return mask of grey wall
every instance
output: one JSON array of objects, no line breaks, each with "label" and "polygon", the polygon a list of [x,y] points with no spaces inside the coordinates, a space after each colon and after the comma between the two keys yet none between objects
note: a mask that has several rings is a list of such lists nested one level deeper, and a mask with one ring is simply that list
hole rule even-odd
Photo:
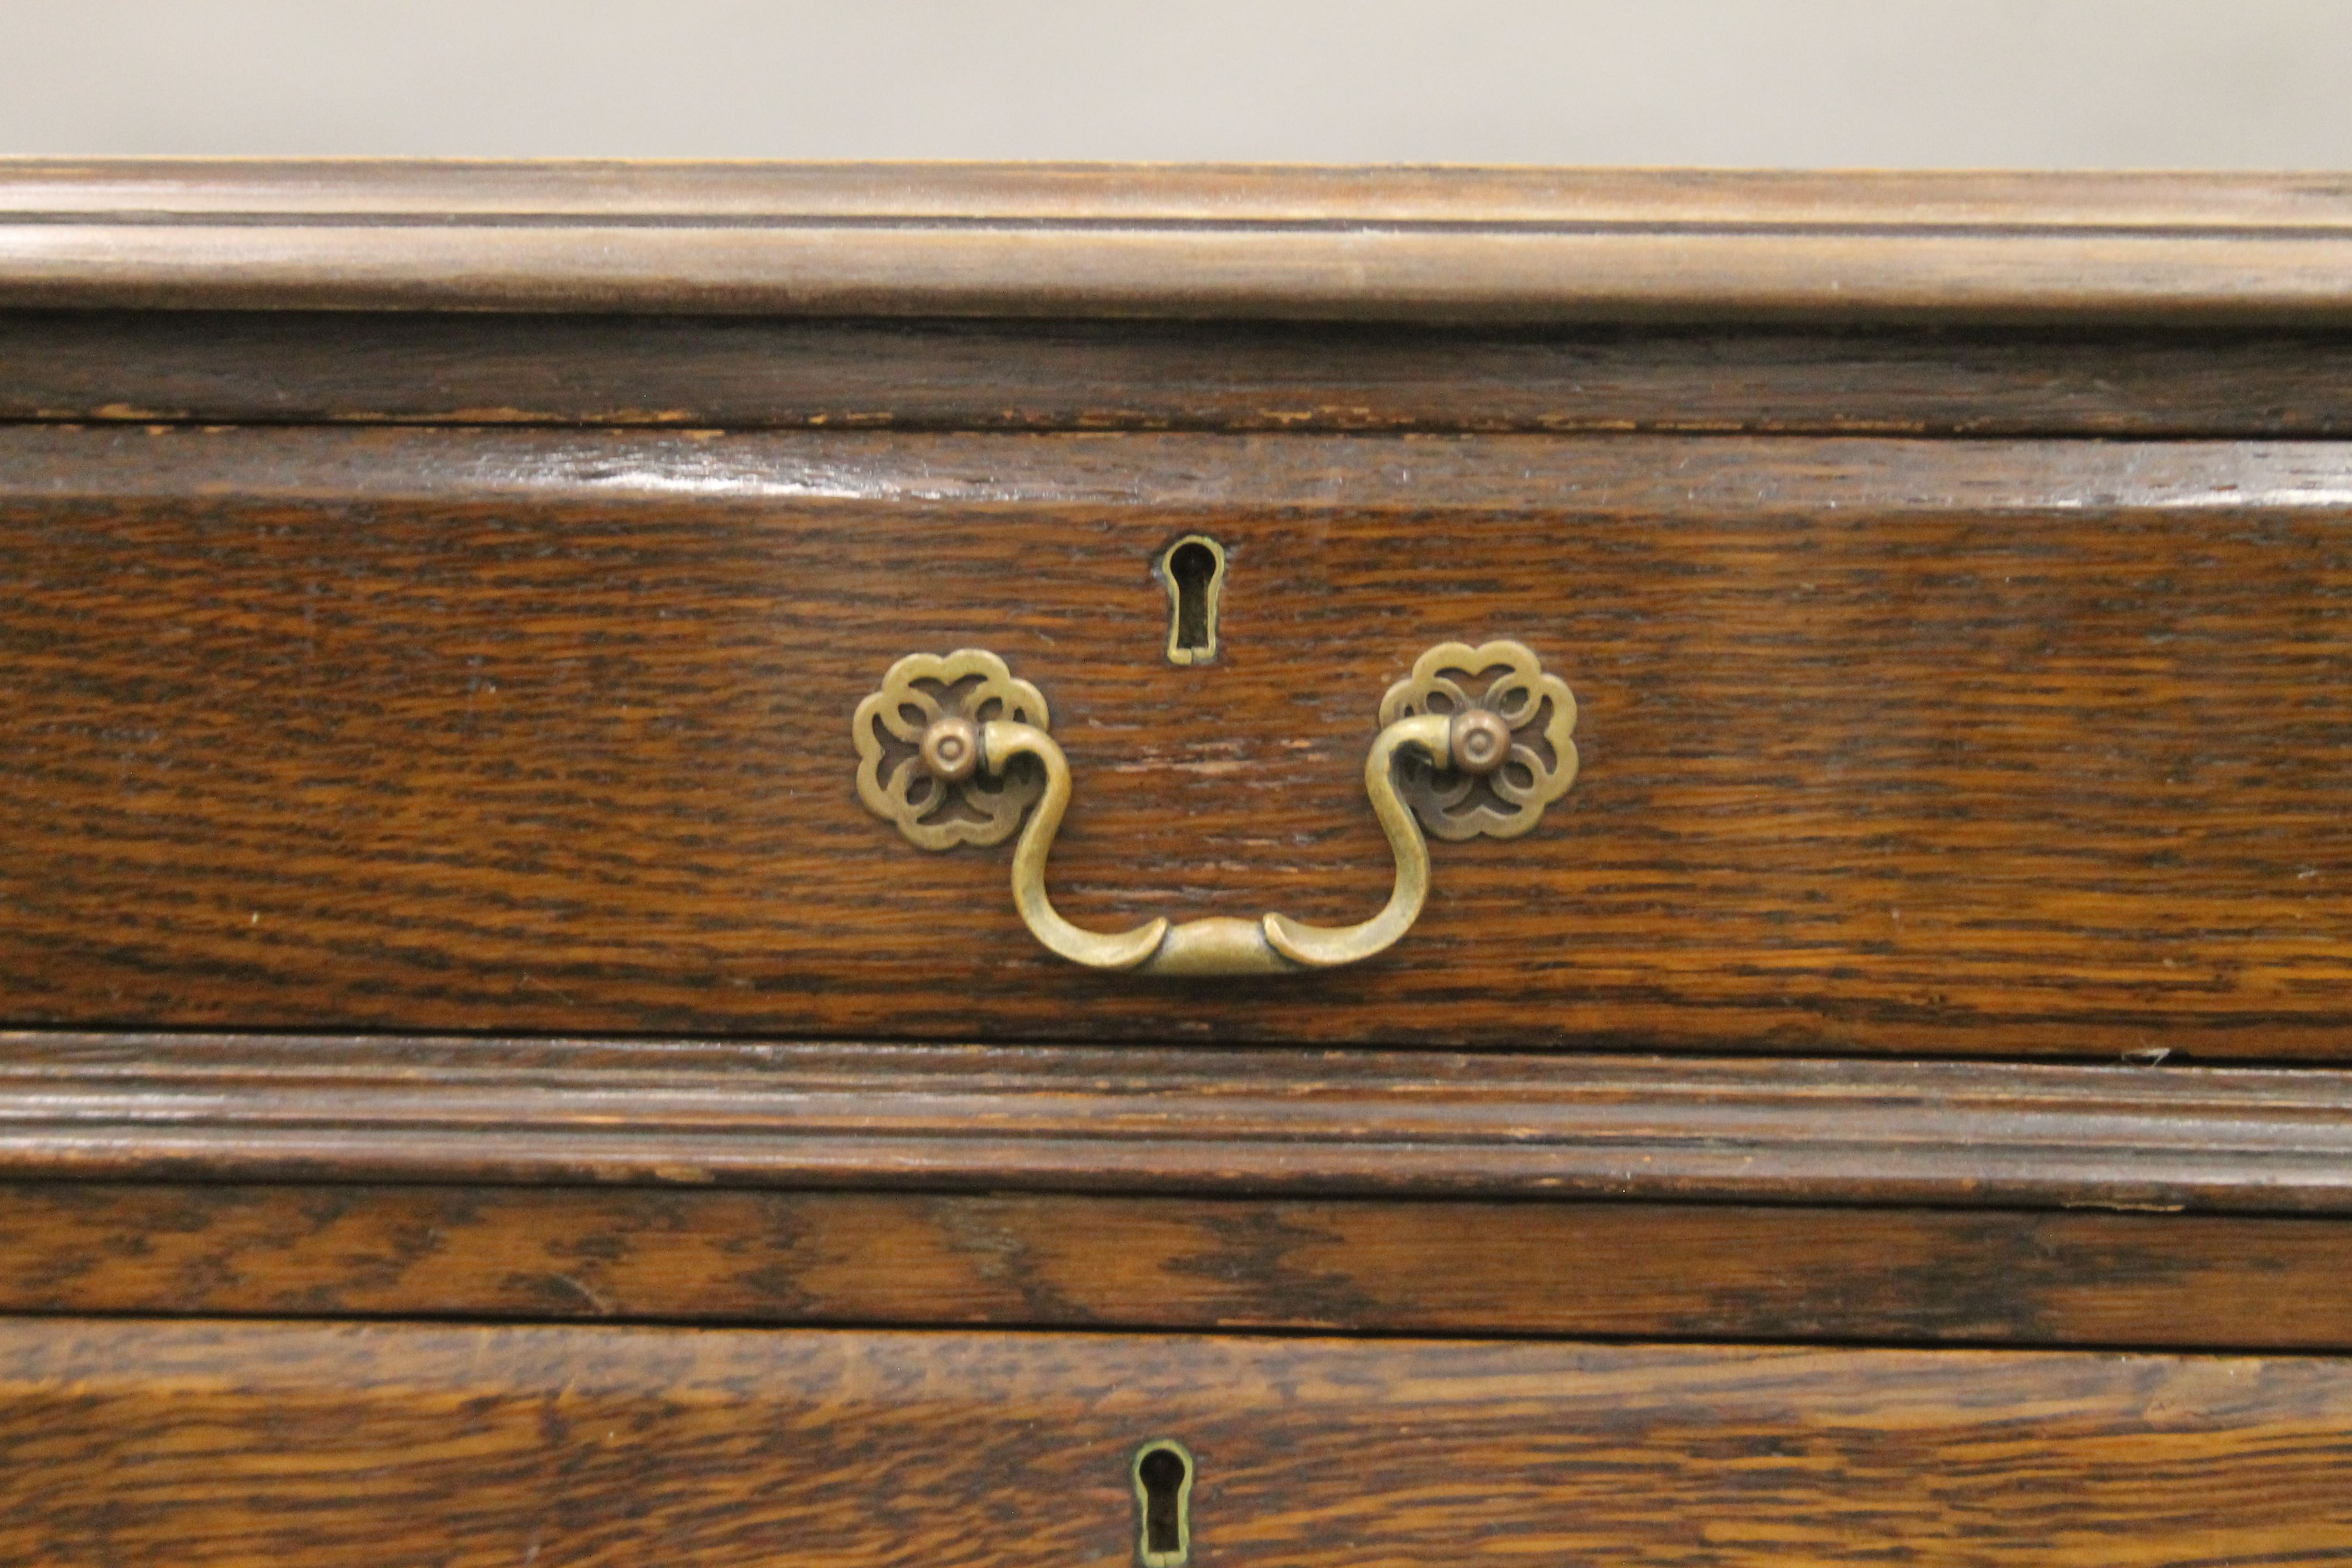
[{"label": "grey wall", "polygon": [[2335,0],[1031,0],[1024,4],[673,0],[423,0],[411,4],[332,4],[317,0],[0,0],[0,152],[55,153],[411,154],[1444,161],[1762,165],[2352,167],[2352,5]]}]

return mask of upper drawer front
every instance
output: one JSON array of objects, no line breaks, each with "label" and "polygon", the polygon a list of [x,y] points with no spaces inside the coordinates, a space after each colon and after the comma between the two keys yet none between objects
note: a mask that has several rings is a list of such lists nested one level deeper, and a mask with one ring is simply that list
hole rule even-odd
[{"label": "upper drawer front", "polygon": [[[2344,1496],[2352,1369],[2332,1360],[1083,1336],[46,1321],[0,1321],[0,1556],[14,1563],[357,1563],[395,1568],[658,1563],[672,1568],[1077,1565],[1648,1564],[1717,1568],[1895,1563],[2014,1568],[2339,1563],[2352,1552],[2352,1508]],[[1138,1485],[1137,1462],[1159,1440],[1182,1451]]]},{"label": "upper drawer front", "polygon": [[[2341,1055],[2352,1032],[2352,446],[1622,438],[702,434],[15,428],[0,439],[0,1016],[20,1023],[1255,1039],[2030,1054],[2174,1047],[2200,1057]],[[1521,641],[1575,690],[1581,775],[1525,837],[1435,844],[1427,908],[1396,947],[1355,968],[1210,984],[1080,969],[1040,949],[1012,906],[1010,844],[925,854],[859,804],[850,715],[901,655],[990,648],[1044,695],[1076,792],[1045,878],[1063,915],[1105,931],[1162,913],[1361,921],[1388,896],[1391,860],[1362,781],[1384,691],[1435,643]],[[1226,551],[1215,660],[1173,665],[1158,556],[1188,531]]]}]

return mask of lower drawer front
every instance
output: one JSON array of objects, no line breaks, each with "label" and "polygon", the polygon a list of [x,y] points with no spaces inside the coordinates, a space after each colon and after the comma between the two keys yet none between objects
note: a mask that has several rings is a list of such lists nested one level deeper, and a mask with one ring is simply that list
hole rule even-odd
[{"label": "lower drawer front", "polygon": [[[2326,1360],[1202,1337],[48,1321],[0,1323],[0,1562],[480,1564],[1111,1564],[1138,1562],[1149,1530],[1177,1531],[1192,1563],[2182,1563],[2340,1562],[2352,1555],[2352,1363]],[[1190,1487],[1138,1487],[1136,1456],[1160,1438],[1190,1453]]]}]

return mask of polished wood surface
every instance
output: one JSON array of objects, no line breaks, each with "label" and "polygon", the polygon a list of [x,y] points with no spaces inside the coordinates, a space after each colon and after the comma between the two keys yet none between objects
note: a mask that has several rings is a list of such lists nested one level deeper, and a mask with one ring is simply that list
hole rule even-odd
[{"label": "polished wood surface", "polygon": [[[2193,1564],[2352,1561],[2352,193],[2337,176],[2015,175],[0,160],[0,1563],[850,1565],[1135,1562],[1137,1445],[1167,1438],[1194,1454],[1193,1563]],[[1382,690],[1433,642],[1526,641],[1579,695],[1582,778],[1528,838],[1442,846],[1421,927],[1360,970],[1213,985],[1085,973],[1038,951],[1011,909],[1006,849],[922,855],[856,804],[847,717],[900,654],[988,647],[1044,689],[1078,788],[1048,879],[1066,913],[1102,929],[1160,914],[1361,919],[1390,875],[1358,776]],[[1188,532],[1227,552],[1215,661],[1174,668],[1155,560]]]},{"label": "polished wood surface", "polygon": [[848,1323],[1171,1331],[1234,1329],[1777,1342],[2336,1351],[2352,1350],[2352,1228],[2338,1221],[2234,1215],[1665,1204],[1408,1202],[1097,1194],[744,1191],[702,1188],[0,1183],[0,1312],[819,1325]]},{"label": "polished wood surface", "polygon": [[2352,338],[2194,332],[2025,334],[1974,331],[1843,332],[1436,330],[1424,324],[905,321],[498,313],[0,310],[0,418],[144,423],[393,423],[913,429],[1811,433],[1913,436],[2342,437],[2352,433]]},{"label": "polished wood surface", "polygon": [[1949,1352],[1671,1349],[1323,1340],[861,1332],[691,1333],[649,1330],[50,1321],[0,1322],[0,1552],[23,1563],[340,1561],[400,1565],[643,1563],[655,1542],[665,1564],[1129,1563],[1138,1530],[1127,1465],[1140,1443],[1174,1437],[1197,1458],[1191,1522],[1200,1564],[1642,1563],[2168,1565],[2338,1563],[2352,1547],[2352,1514],[2339,1485],[2352,1415],[2352,1366],[2340,1361]]},{"label": "polished wood surface", "polygon": [[[2327,1058],[2352,1038],[2352,830],[2341,788],[2352,768],[2351,457],[2336,444],[366,431],[16,427],[0,432],[0,1014],[23,1023],[1366,1043],[1826,1052]],[[1163,912],[1359,920],[1384,896],[1390,867],[1357,778],[1381,691],[1428,645],[1502,634],[1528,641],[1579,693],[1582,777],[1529,838],[1439,847],[1430,909],[1403,945],[1362,970],[1209,988],[1081,973],[1039,951],[1010,910],[1003,852],[919,853],[856,805],[845,716],[903,652],[989,646],[1046,691],[1079,784],[1049,877],[1066,913],[1102,928]],[[1154,552],[1189,529],[1226,543],[1225,657],[1202,670],[1170,668]]]},{"label": "polished wood surface", "polygon": [[2352,1081],[2338,1072],[2034,1065],[1125,1047],[961,1047],[400,1037],[93,1036],[37,1032],[0,1036],[0,1175],[27,1178],[592,1183],[1680,1199],[2337,1214],[2352,1211]]},{"label": "polished wood surface", "polygon": [[652,310],[828,314],[1338,318],[1442,321],[1716,320],[2257,322],[2352,323],[2352,202],[2340,177],[2322,174],[1764,173],[1507,169],[1276,169],[1071,165],[481,163],[0,160],[0,305]]}]

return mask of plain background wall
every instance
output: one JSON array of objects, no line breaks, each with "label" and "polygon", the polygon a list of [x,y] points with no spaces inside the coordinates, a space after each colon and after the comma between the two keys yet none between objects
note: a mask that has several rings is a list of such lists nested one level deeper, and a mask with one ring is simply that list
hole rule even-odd
[{"label": "plain background wall", "polygon": [[306,0],[0,0],[0,152],[25,153],[568,155],[1464,162],[1816,166],[2352,167],[2352,2],[2322,0],[1365,0],[966,3],[456,0],[362,5]]}]

